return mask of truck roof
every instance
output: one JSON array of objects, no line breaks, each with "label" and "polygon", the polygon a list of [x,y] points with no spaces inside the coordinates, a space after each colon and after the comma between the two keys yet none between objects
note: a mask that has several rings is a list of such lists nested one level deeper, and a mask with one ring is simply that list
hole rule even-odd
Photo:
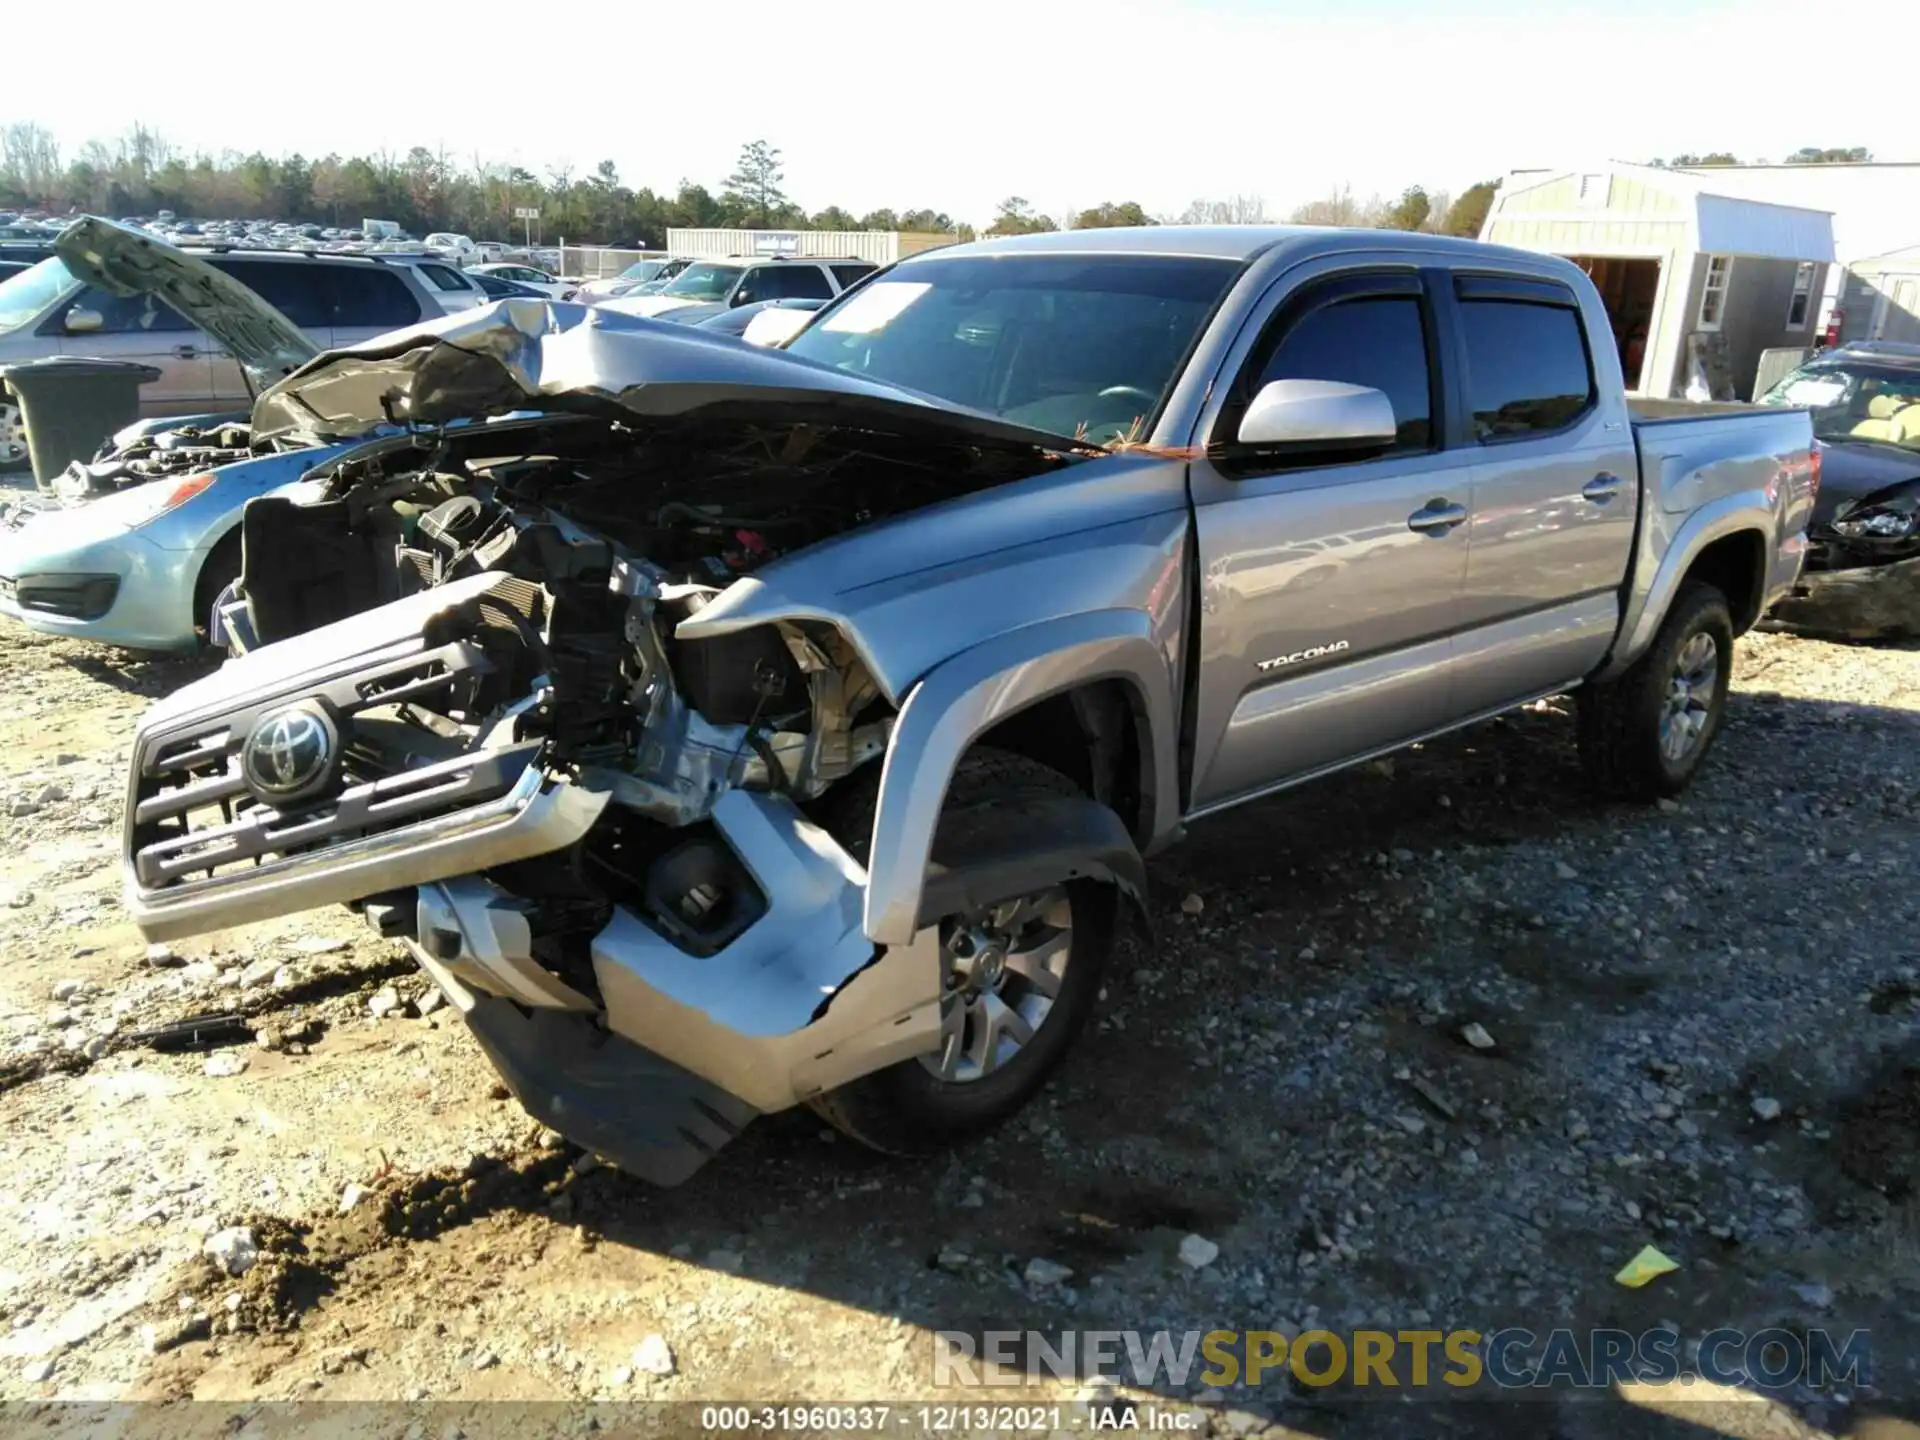
[{"label": "truck roof", "polygon": [[1291,242],[1319,253],[1390,247],[1449,255],[1501,256],[1538,262],[1543,256],[1456,237],[1375,229],[1273,225],[1167,226],[1096,228],[989,238],[923,252],[930,258],[1011,253],[1094,254],[1113,253],[1245,260]]}]

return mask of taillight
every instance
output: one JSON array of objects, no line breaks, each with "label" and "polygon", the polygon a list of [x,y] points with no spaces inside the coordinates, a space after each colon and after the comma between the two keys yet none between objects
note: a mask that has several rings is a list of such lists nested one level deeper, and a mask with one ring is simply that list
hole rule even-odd
[{"label": "taillight", "polygon": [[1824,332],[1823,343],[1827,348],[1839,345],[1844,323],[1844,311],[1836,306],[1831,312]]}]

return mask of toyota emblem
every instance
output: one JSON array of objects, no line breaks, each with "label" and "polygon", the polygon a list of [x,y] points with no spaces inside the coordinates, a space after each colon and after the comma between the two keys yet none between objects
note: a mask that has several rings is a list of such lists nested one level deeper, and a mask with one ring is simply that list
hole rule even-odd
[{"label": "toyota emblem", "polygon": [[255,725],[242,750],[241,763],[244,780],[262,799],[272,802],[301,798],[319,788],[331,775],[338,746],[334,724],[325,713],[312,705],[298,705],[270,712]]}]

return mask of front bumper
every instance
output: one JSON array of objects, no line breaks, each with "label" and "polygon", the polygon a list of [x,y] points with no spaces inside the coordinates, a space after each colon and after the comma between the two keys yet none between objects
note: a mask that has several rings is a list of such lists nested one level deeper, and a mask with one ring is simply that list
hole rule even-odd
[{"label": "front bumper", "polygon": [[79,517],[85,506],[72,512],[46,511],[0,533],[0,613],[36,632],[146,650],[169,651],[192,649],[198,642],[191,615],[193,586],[204,555],[197,550],[173,551],[160,548],[138,530],[128,529],[88,538],[69,537],[78,526],[63,524],[69,513]]},{"label": "front bumper", "polygon": [[1770,609],[1761,627],[1814,637],[1860,640],[1895,639],[1920,633],[1920,556],[1882,564],[1841,569],[1804,571],[1795,586]]}]

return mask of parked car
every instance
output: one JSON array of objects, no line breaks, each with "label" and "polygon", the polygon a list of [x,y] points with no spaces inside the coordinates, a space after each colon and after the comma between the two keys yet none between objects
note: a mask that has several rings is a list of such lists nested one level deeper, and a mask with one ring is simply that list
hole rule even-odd
[{"label": "parked car", "polygon": [[480,261],[484,258],[478,245],[468,235],[445,232],[435,232],[427,235],[422,242],[425,248],[457,266]]},{"label": "parked car", "polygon": [[1039,1088],[1095,1005],[1121,909],[1146,893],[1141,856],[1210,814],[1551,693],[1576,691],[1581,756],[1605,790],[1651,799],[1690,783],[1719,735],[1737,637],[1797,576],[1817,476],[1808,417],[1775,407],[1629,409],[1601,297],[1569,261],[1426,235],[1225,227],[1080,231],[959,246],[906,260],[821,313],[783,352],[748,347],[690,326],[614,323],[604,308],[499,306],[319,358],[260,398],[255,443],[321,408],[342,429],[376,427],[395,406],[428,427],[517,401],[552,412],[516,433],[376,444],[247,509],[234,660],[152,708],[132,741],[126,904],[148,938],[162,941],[346,900],[412,951],[530,1111],[592,1151],[658,1182],[683,1180],[758,1114],[806,1103],[861,1142],[896,1151],[932,1148],[1008,1116]]},{"label": "parked car", "polygon": [[650,286],[662,287],[692,264],[691,259],[661,256],[644,258],[627,267],[615,276],[586,281],[579,288],[577,298],[592,303],[602,300],[637,293]]},{"label": "parked car", "polygon": [[1781,380],[1761,400],[1767,404],[1809,408],[1822,457],[1822,485],[1812,522],[1808,560],[1798,583],[1767,617],[1770,626],[1799,633],[1860,640],[1892,639],[1920,635],[1920,345],[1891,342],[1855,342],[1825,350]]},{"label": "parked car", "polygon": [[577,287],[573,282],[563,280],[547,272],[528,265],[509,263],[486,263],[467,266],[464,273],[469,279],[477,279],[483,275],[489,275],[516,283],[552,299],[565,300],[574,298]]},{"label": "parked car", "polygon": [[755,345],[780,345],[796,334],[827,301],[816,299],[781,299],[757,302],[729,309],[717,306],[692,306],[669,312],[659,318],[685,323],[684,317],[700,312],[692,322],[709,331],[737,336]]},{"label": "parked car", "polygon": [[872,273],[878,266],[862,261],[774,259],[758,260],[694,261],[657,292],[644,295],[629,294],[598,302],[623,313],[655,318],[684,305],[712,303],[730,307],[779,298],[830,299]]},{"label": "parked car", "polygon": [[504,279],[499,276],[475,270],[469,274],[471,278],[489,301],[512,298],[545,300],[549,298],[542,292],[519,282]]},{"label": "parked car", "polygon": [[[430,277],[434,270],[457,274],[442,265],[416,267],[342,255],[299,255],[257,250],[181,251],[143,231],[88,217],[59,240],[59,254],[0,282],[0,365],[60,354],[134,360],[159,368],[162,377],[141,390],[141,412],[147,416],[225,411],[250,405],[253,393],[232,336],[214,335],[186,317],[188,292],[161,287],[138,293],[117,291],[87,271],[87,249],[105,245],[117,269],[134,275],[150,266],[169,275],[176,258],[188,253],[255,293],[305,334],[299,360],[326,348],[347,345],[446,311]],[[1,465],[25,463],[24,443],[4,438],[19,431],[19,409],[12,397],[0,388]],[[483,298],[474,286],[472,304]]]}]

